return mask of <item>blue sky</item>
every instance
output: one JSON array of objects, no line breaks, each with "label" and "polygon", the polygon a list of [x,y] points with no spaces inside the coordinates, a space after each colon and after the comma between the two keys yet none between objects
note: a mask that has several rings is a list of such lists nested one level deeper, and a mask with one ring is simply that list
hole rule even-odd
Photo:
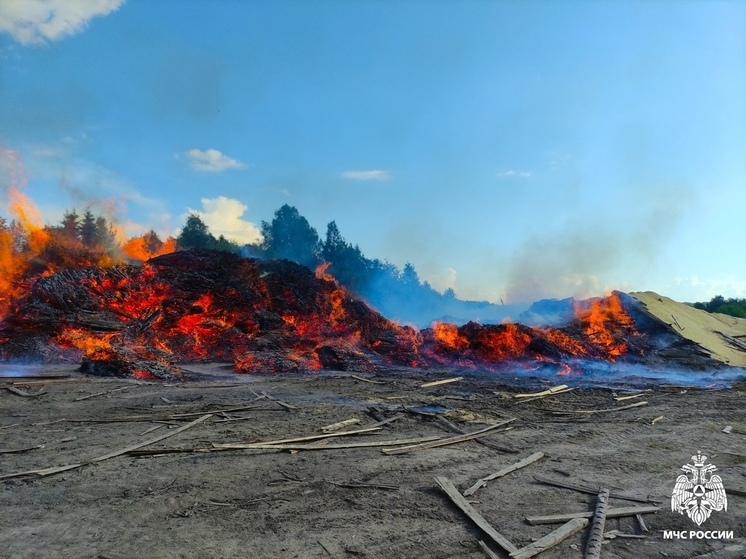
[{"label": "blue sky", "polygon": [[257,238],[259,224],[285,203],[295,206],[323,236],[328,222],[335,219],[344,237],[369,255],[401,265],[408,261],[439,291],[452,286],[460,297],[518,302],[550,297],[599,295],[610,290],[654,290],[678,300],[706,300],[717,294],[746,298],[746,2],[395,1],[7,0],[0,4],[0,145],[23,158],[28,194],[51,223],[67,209],[93,207],[119,221],[133,234],[152,227],[164,236],[178,231],[189,211],[199,211],[213,231],[245,242]]}]

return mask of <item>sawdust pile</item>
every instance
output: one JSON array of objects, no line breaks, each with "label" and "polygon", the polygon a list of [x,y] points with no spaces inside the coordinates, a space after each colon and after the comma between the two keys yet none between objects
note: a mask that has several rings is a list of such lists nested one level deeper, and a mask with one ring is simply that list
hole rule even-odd
[{"label": "sawdust pile", "polygon": [[746,367],[746,320],[719,313],[710,313],[673,300],[650,291],[629,293],[630,295],[642,303],[652,315],[671,326],[678,334],[698,344],[703,348],[711,353],[712,358],[736,367]]}]

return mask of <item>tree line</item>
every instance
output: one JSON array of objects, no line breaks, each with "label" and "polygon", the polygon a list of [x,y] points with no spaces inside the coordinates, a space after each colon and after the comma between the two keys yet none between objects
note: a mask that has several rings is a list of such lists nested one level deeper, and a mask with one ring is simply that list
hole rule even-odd
[{"label": "tree line", "polygon": [[459,301],[451,288],[440,294],[428,282],[421,280],[413,264],[408,262],[400,269],[389,261],[366,257],[358,245],[346,241],[334,220],[327,224],[325,238],[320,237],[317,231],[297,209],[286,204],[275,212],[272,221],[261,221],[262,240],[256,244],[241,245],[222,236],[214,236],[198,214],[190,214],[176,237],[162,240],[153,229],[141,236],[126,240],[105,217],[95,215],[90,208],[79,214],[75,209],[66,211],[60,223],[43,227],[44,242],[35,254],[30,233],[16,221],[8,222],[0,216],[0,249],[30,255],[26,260],[34,264],[27,272],[38,273],[46,269],[73,268],[140,262],[162,253],[182,249],[200,248],[232,252],[247,257],[274,259],[284,258],[314,269],[320,264],[329,263],[327,271],[342,285],[386,316],[403,322],[426,326],[434,319],[453,317],[500,321],[505,313],[504,308],[485,301]]}]

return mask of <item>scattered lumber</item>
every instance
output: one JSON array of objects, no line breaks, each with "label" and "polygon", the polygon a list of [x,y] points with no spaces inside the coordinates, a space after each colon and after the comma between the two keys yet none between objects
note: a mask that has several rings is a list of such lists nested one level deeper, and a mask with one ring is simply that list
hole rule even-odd
[{"label": "scattered lumber", "polygon": [[352,374],[351,373],[350,377],[355,379],[361,381],[373,384],[387,384],[386,382],[369,379]]},{"label": "scattered lumber", "polygon": [[500,558],[497,554],[493,552],[483,540],[479,540],[479,544],[483,551],[485,552],[489,559],[500,559]]},{"label": "scattered lumber", "polygon": [[640,397],[645,396],[648,391],[644,391],[646,392],[640,392],[635,394],[619,396],[614,397],[615,402],[616,401],[623,401],[633,399]]},{"label": "scattered lumber", "polygon": [[393,449],[383,448],[382,452],[386,454],[401,454],[423,449],[434,448],[458,443],[474,439],[485,435],[498,428],[516,420],[516,418],[512,418],[499,423],[491,425],[483,429],[474,432],[438,440],[431,442],[397,448]]},{"label": "scattered lumber", "polygon": [[86,465],[106,460],[158,442],[182,432],[212,417],[212,414],[207,414],[187,424],[172,431],[155,438],[118,450],[81,462],[60,466],[0,475],[0,479],[5,479],[33,475],[43,477],[82,467]]},{"label": "scattered lumber", "polygon": [[436,482],[458,508],[465,514],[496,543],[503,549],[509,553],[517,552],[518,548],[503,535],[494,528],[465,498],[456,488],[448,478],[441,476],[435,478]]},{"label": "scattered lumber", "polygon": [[328,433],[336,431],[352,425],[358,424],[362,421],[358,418],[352,418],[345,420],[321,427],[321,432]]},{"label": "scattered lumber", "polygon": [[590,522],[585,518],[574,518],[538,540],[510,554],[511,559],[528,559],[535,556],[560,543],[584,528]]},{"label": "scattered lumber", "polygon": [[[472,439],[477,443],[497,451],[505,453],[517,453],[520,451],[513,448],[500,445],[492,441],[485,440],[481,438]],[[438,414],[433,414],[434,419],[435,419],[450,431],[459,434],[464,434],[467,433],[442,415]]]},{"label": "scattered lumber", "polygon": [[37,445],[35,446],[27,447],[15,449],[0,449],[0,454],[23,453],[38,449],[44,448],[44,445]]},{"label": "scattered lumber", "polygon": [[420,385],[420,388],[425,388],[437,386],[455,382],[457,382],[464,379],[463,375],[458,377],[456,377],[435,381],[427,382]]},{"label": "scattered lumber", "polygon": [[720,331],[715,331],[726,341],[734,347],[743,351],[746,351],[746,344],[742,342],[736,338],[725,333]]},{"label": "scattered lumber", "polygon": [[541,452],[536,452],[520,461],[498,471],[479,480],[462,494],[465,496],[470,496],[490,481],[506,475],[516,470],[524,467],[540,459],[545,455]]},{"label": "scattered lumber", "polygon": [[[526,516],[525,518],[528,523],[534,525],[559,523],[568,521],[574,518],[593,518],[594,511],[540,516]],[[609,508],[606,512],[606,518],[615,518],[633,516],[640,514],[656,513],[662,510],[657,506],[643,506],[641,507],[629,507]]]},{"label": "scattered lumber", "polygon": [[380,484],[353,482],[344,483],[331,481],[330,483],[336,486],[346,488],[372,488],[388,490],[399,490],[400,486]]},{"label": "scattered lumber", "polygon": [[606,488],[602,488],[599,492],[596,507],[594,512],[593,519],[584,555],[584,559],[599,559],[604,538],[604,530],[608,503],[610,491]]},{"label": "scattered lumber", "polygon": [[513,398],[530,398],[541,397],[550,395],[565,391],[569,388],[566,384],[556,386],[552,387],[546,390],[534,393],[527,393],[515,394]]},{"label": "scattered lumber", "polygon": [[[562,488],[573,490],[584,493],[594,495],[598,493],[601,487],[574,483],[545,477],[535,474],[534,478],[537,482]],[[643,498],[617,492],[611,491],[609,496],[613,498],[643,503],[651,503],[658,504],[658,501],[648,498]]]}]

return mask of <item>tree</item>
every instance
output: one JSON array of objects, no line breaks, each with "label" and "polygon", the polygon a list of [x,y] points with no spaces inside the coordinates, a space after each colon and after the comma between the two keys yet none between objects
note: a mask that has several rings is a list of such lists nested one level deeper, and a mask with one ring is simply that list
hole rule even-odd
[{"label": "tree", "polygon": [[191,213],[188,217],[186,223],[177,238],[178,245],[182,248],[186,249],[191,248],[210,248],[216,243],[216,239],[209,231],[207,226],[197,214]]},{"label": "tree", "polygon": [[304,217],[300,215],[297,209],[286,204],[275,212],[273,222],[262,221],[262,229],[263,241],[261,247],[265,256],[269,258],[285,258],[307,266],[313,269],[319,262],[319,256],[321,249],[321,243],[317,232]]},{"label": "tree", "polygon": [[420,281],[418,275],[412,263],[407,262],[404,267],[401,275],[401,279],[404,284],[411,286],[420,286]]},{"label": "tree", "polygon": [[90,209],[91,208],[87,208],[84,213],[78,228],[81,241],[88,248],[100,247],[99,240],[97,237],[96,219]]},{"label": "tree", "polygon": [[77,213],[75,209],[71,211],[66,211],[63,217],[63,219],[60,225],[60,230],[63,236],[69,239],[79,240],[80,217]]},{"label": "tree", "polygon": [[151,229],[143,236],[144,242],[144,247],[150,254],[154,254],[158,252],[162,247],[163,243],[155,231]]}]

